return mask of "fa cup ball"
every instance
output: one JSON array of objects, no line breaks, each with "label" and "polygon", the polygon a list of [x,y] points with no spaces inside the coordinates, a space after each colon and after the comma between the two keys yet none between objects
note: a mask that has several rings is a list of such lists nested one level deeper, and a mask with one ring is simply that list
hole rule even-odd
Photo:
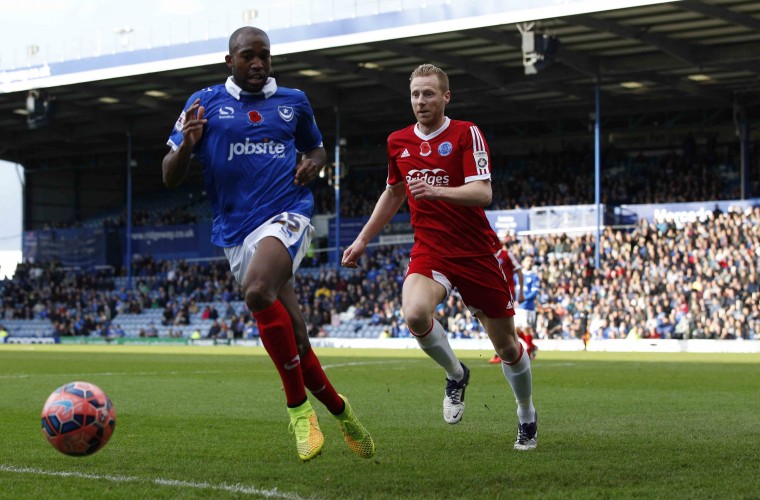
[{"label": "fa cup ball", "polygon": [[74,456],[84,456],[93,454],[105,446],[114,432],[116,415],[112,402],[102,389],[95,385],[87,382],[75,381],[57,388],[48,398],[44,405],[41,416],[42,433],[55,449],[64,454]]}]

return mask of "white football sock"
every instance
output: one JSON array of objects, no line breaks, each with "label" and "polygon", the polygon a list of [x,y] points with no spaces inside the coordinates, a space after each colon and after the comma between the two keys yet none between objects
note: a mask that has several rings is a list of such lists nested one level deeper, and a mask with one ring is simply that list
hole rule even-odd
[{"label": "white football sock", "polygon": [[445,370],[448,379],[456,381],[460,381],[464,376],[464,371],[461,364],[451,348],[445,331],[440,323],[435,318],[432,322],[432,329],[425,335],[419,337],[415,335],[416,340],[423,351]]},{"label": "white football sock", "polygon": [[520,352],[520,356],[514,364],[508,364],[503,360],[501,364],[504,375],[511,387],[516,398],[518,419],[520,423],[526,423],[533,422],[535,418],[535,411],[532,400],[532,375],[529,357],[521,345]]}]

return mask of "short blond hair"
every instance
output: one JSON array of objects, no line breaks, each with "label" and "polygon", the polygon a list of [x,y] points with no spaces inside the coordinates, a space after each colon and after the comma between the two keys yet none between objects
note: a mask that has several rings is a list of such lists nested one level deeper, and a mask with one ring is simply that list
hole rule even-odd
[{"label": "short blond hair", "polygon": [[409,79],[410,83],[415,77],[436,76],[438,79],[441,91],[445,92],[449,91],[449,80],[445,71],[431,64],[422,64],[415,69],[411,74]]}]

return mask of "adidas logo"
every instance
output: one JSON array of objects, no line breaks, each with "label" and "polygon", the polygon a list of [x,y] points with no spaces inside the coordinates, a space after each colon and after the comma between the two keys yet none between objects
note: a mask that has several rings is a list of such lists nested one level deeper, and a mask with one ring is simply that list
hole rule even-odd
[{"label": "adidas logo", "polygon": [[404,149],[404,150],[400,157],[403,158],[408,157],[410,156],[410,152],[409,154],[408,149]]}]

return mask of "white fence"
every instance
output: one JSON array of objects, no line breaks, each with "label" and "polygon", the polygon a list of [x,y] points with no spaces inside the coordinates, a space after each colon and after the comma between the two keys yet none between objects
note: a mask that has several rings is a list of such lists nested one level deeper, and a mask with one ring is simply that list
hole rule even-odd
[{"label": "white fence", "polygon": [[[704,339],[680,340],[638,339],[640,340],[613,339],[611,340],[593,340],[589,342],[587,350],[594,352],[653,352],[670,353],[677,352],[700,353],[760,353],[760,341],[730,340],[708,340]],[[417,349],[419,349],[416,339],[410,338],[367,339],[363,338],[314,338],[310,340],[314,347],[347,348]],[[540,351],[584,351],[582,340],[573,340],[533,340]],[[483,350],[492,353],[494,349],[488,339],[450,339],[453,350]],[[233,340],[232,345],[253,346],[262,345],[256,340]],[[198,345],[213,345],[213,340],[189,341]]]}]

